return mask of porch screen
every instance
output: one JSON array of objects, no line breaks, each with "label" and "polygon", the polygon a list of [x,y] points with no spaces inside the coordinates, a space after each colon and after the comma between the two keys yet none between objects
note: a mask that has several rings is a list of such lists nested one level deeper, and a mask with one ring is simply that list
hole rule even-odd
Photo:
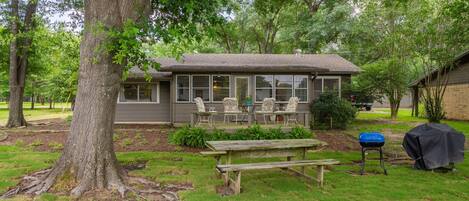
[{"label": "porch screen", "polygon": [[304,75],[295,75],[294,78],[294,87],[295,91],[294,92],[294,96],[298,97],[300,102],[307,102],[308,100],[308,76]]},{"label": "porch screen", "polygon": [[208,75],[193,75],[192,78],[192,101],[197,97],[199,97],[203,99],[205,101],[210,101],[210,76]]},{"label": "porch screen", "polygon": [[176,78],[177,101],[182,102],[188,102],[189,100],[189,94],[190,90],[189,86],[190,82],[190,76],[188,75],[177,75]]},{"label": "porch screen", "polygon": [[157,102],[158,98],[158,94],[157,89],[158,89],[157,84],[143,83],[130,83],[128,84],[124,84],[121,86],[121,90],[119,94],[119,102],[123,103],[126,102]]},{"label": "porch screen", "polygon": [[226,97],[230,97],[230,77],[227,75],[213,75],[212,78],[213,97],[213,101],[224,101],[222,100]]},{"label": "porch screen", "polygon": [[256,75],[256,101],[263,101],[264,98],[269,98],[273,97],[273,76],[271,75]]},{"label": "porch screen", "polygon": [[341,81],[340,77],[317,77],[314,81],[314,97],[315,99],[319,97],[321,93],[328,91],[328,92],[332,92],[337,93],[338,96],[341,96]]},{"label": "porch screen", "polygon": [[287,101],[292,97],[293,93],[293,75],[276,75],[274,76],[275,80],[276,92],[275,90],[276,98],[275,96],[276,101]]}]

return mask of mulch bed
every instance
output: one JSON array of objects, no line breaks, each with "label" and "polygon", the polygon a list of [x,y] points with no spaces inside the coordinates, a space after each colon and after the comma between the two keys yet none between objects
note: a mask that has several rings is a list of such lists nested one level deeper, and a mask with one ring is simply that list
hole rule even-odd
[{"label": "mulch bed", "polygon": [[359,141],[348,134],[346,134],[339,130],[329,130],[325,131],[315,131],[315,134],[317,139],[328,143],[326,150],[341,151],[358,151],[362,148],[358,142]]},{"label": "mulch bed", "polygon": [[[177,146],[168,143],[168,135],[172,128],[162,125],[132,124],[134,125],[115,125],[115,131],[114,142],[115,150],[119,152],[148,151],[153,151],[172,152],[177,151],[194,153],[199,152],[204,149]],[[47,119],[49,120],[32,121],[28,127],[22,128],[16,128],[12,129],[0,128],[0,132],[8,133],[8,138],[0,143],[0,145],[15,145],[29,147],[36,151],[60,151],[69,133],[69,125],[64,119]],[[360,151],[360,146],[356,139],[340,130],[328,130],[324,131],[315,131],[316,138],[328,143],[326,150],[341,151]]]}]

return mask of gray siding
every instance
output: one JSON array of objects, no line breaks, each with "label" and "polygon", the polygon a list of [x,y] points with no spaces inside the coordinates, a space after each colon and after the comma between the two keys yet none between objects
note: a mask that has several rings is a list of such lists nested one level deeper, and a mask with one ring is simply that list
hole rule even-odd
[{"label": "gray siding", "polygon": [[[176,87],[174,84],[171,86],[172,96],[172,101],[173,114],[172,112],[173,117],[172,121],[175,123],[190,123],[191,114],[196,111],[196,107],[195,103],[176,103]],[[309,75],[309,92],[308,103],[300,103],[297,111],[309,111],[310,104],[314,99],[313,86],[312,75]],[[234,76],[245,76],[243,75],[250,76],[251,88],[250,92],[252,97],[256,97],[254,95],[255,88],[254,83],[255,83],[255,79],[253,74],[231,74],[231,93],[230,91],[231,96],[235,96],[234,81]],[[344,83],[350,83],[350,79],[351,75],[332,75],[328,74],[323,76],[341,76],[341,84],[343,89]],[[212,106],[216,108],[216,111],[223,111],[223,107],[222,103],[211,103],[207,102],[205,104],[207,108]],[[216,121],[223,121],[223,116],[219,114],[217,118],[216,116]],[[262,104],[256,103],[256,107],[260,108]],[[173,74],[173,80],[175,80],[176,74]],[[260,116],[258,116],[258,120],[261,120],[263,118]],[[346,95],[342,93],[343,96]],[[281,103],[286,104],[287,103]]]},{"label": "gray siding", "polygon": [[148,103],[118,103],[116,111],[116,122],[171,122],[170,113],[170,81],[160,81],[159,92],[160,97],[159,98],[160,102],[158,104],[156,103],[146,104]]}]

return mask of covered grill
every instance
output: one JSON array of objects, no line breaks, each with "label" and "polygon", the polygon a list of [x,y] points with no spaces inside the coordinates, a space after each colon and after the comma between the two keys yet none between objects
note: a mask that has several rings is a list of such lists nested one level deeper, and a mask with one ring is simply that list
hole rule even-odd
[{"label": "covered grill", "polygon": [[415,127],[406,134],[403,141],[403,145],[407,153],[415,162],[414,167],[418,169],[426,169],[430,170],[442,167],[446,167],[458,162],[462,162],[464,159],[464,151],[465,137],[463,134],[444,124],[428,123]]},{"label": "covered grill", "polygon": [[364,132],[359,134],[359,142],[361,146],[362,156],[361,170],[360,172],[363,176],[364,172],[366,157],[366,152],[372,150],[378,151],[380,156],[379,158],[380,162],[380,165],[383,169],[385,174],[387,175],[387,171],[384,166],[384,162],[382,146],[385,144],[385,140],[384,136],[380,133],[376,132]]}]

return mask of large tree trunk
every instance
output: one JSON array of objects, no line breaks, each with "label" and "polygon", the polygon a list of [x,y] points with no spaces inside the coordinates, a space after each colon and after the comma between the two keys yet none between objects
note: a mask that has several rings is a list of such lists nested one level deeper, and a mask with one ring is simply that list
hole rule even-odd
[{"label": "large tree trunk", "polygon": [[97,51],[109,42],[105,31],[95,31],[99,29],[117,29],[121,29],[126,19],[142,20],[138,17],[148,17],[150,6],[150,0],[102,0],[98,1],[85,0],[85,27],[80,49],[80,63],[78,88],[75,109],[69,135],[62,155],[53,168],[46,176],[42,182],[29,189],[27,193],[44,193],[54,184],[57,177],[67,172],[71,173],[79,184],[70,193],[75,196],[79,196],[88,190],[97,189],[115,189],[122,193],[126,190],[124,178],[124,173],[118,163],[114,151],[112,138],[115,112],[117,97],[122,76],[122,66],[113,64],[111,55],[104,51]]},{"label": "large tree trunk", "polygon": [[24,29],[22,32],[21,40],[19,40],[19,23],[20,19],[19,12],[19,4],[18,0],[11,0],[11,32],[14,37],[11,41],[10,46],[10,58],[9,87],[10,91],[9,104],[9,116],[6,127],[13,127],[26,126],[26,122],[23,113],[23,99],[26,74],[26,70],[28,63],[28,55],[32,40],[31,34],[29,34],[33,27],[33,18],[37,9],[37,0],[30,0],[26,8],[26,12],[23,25]]}]

